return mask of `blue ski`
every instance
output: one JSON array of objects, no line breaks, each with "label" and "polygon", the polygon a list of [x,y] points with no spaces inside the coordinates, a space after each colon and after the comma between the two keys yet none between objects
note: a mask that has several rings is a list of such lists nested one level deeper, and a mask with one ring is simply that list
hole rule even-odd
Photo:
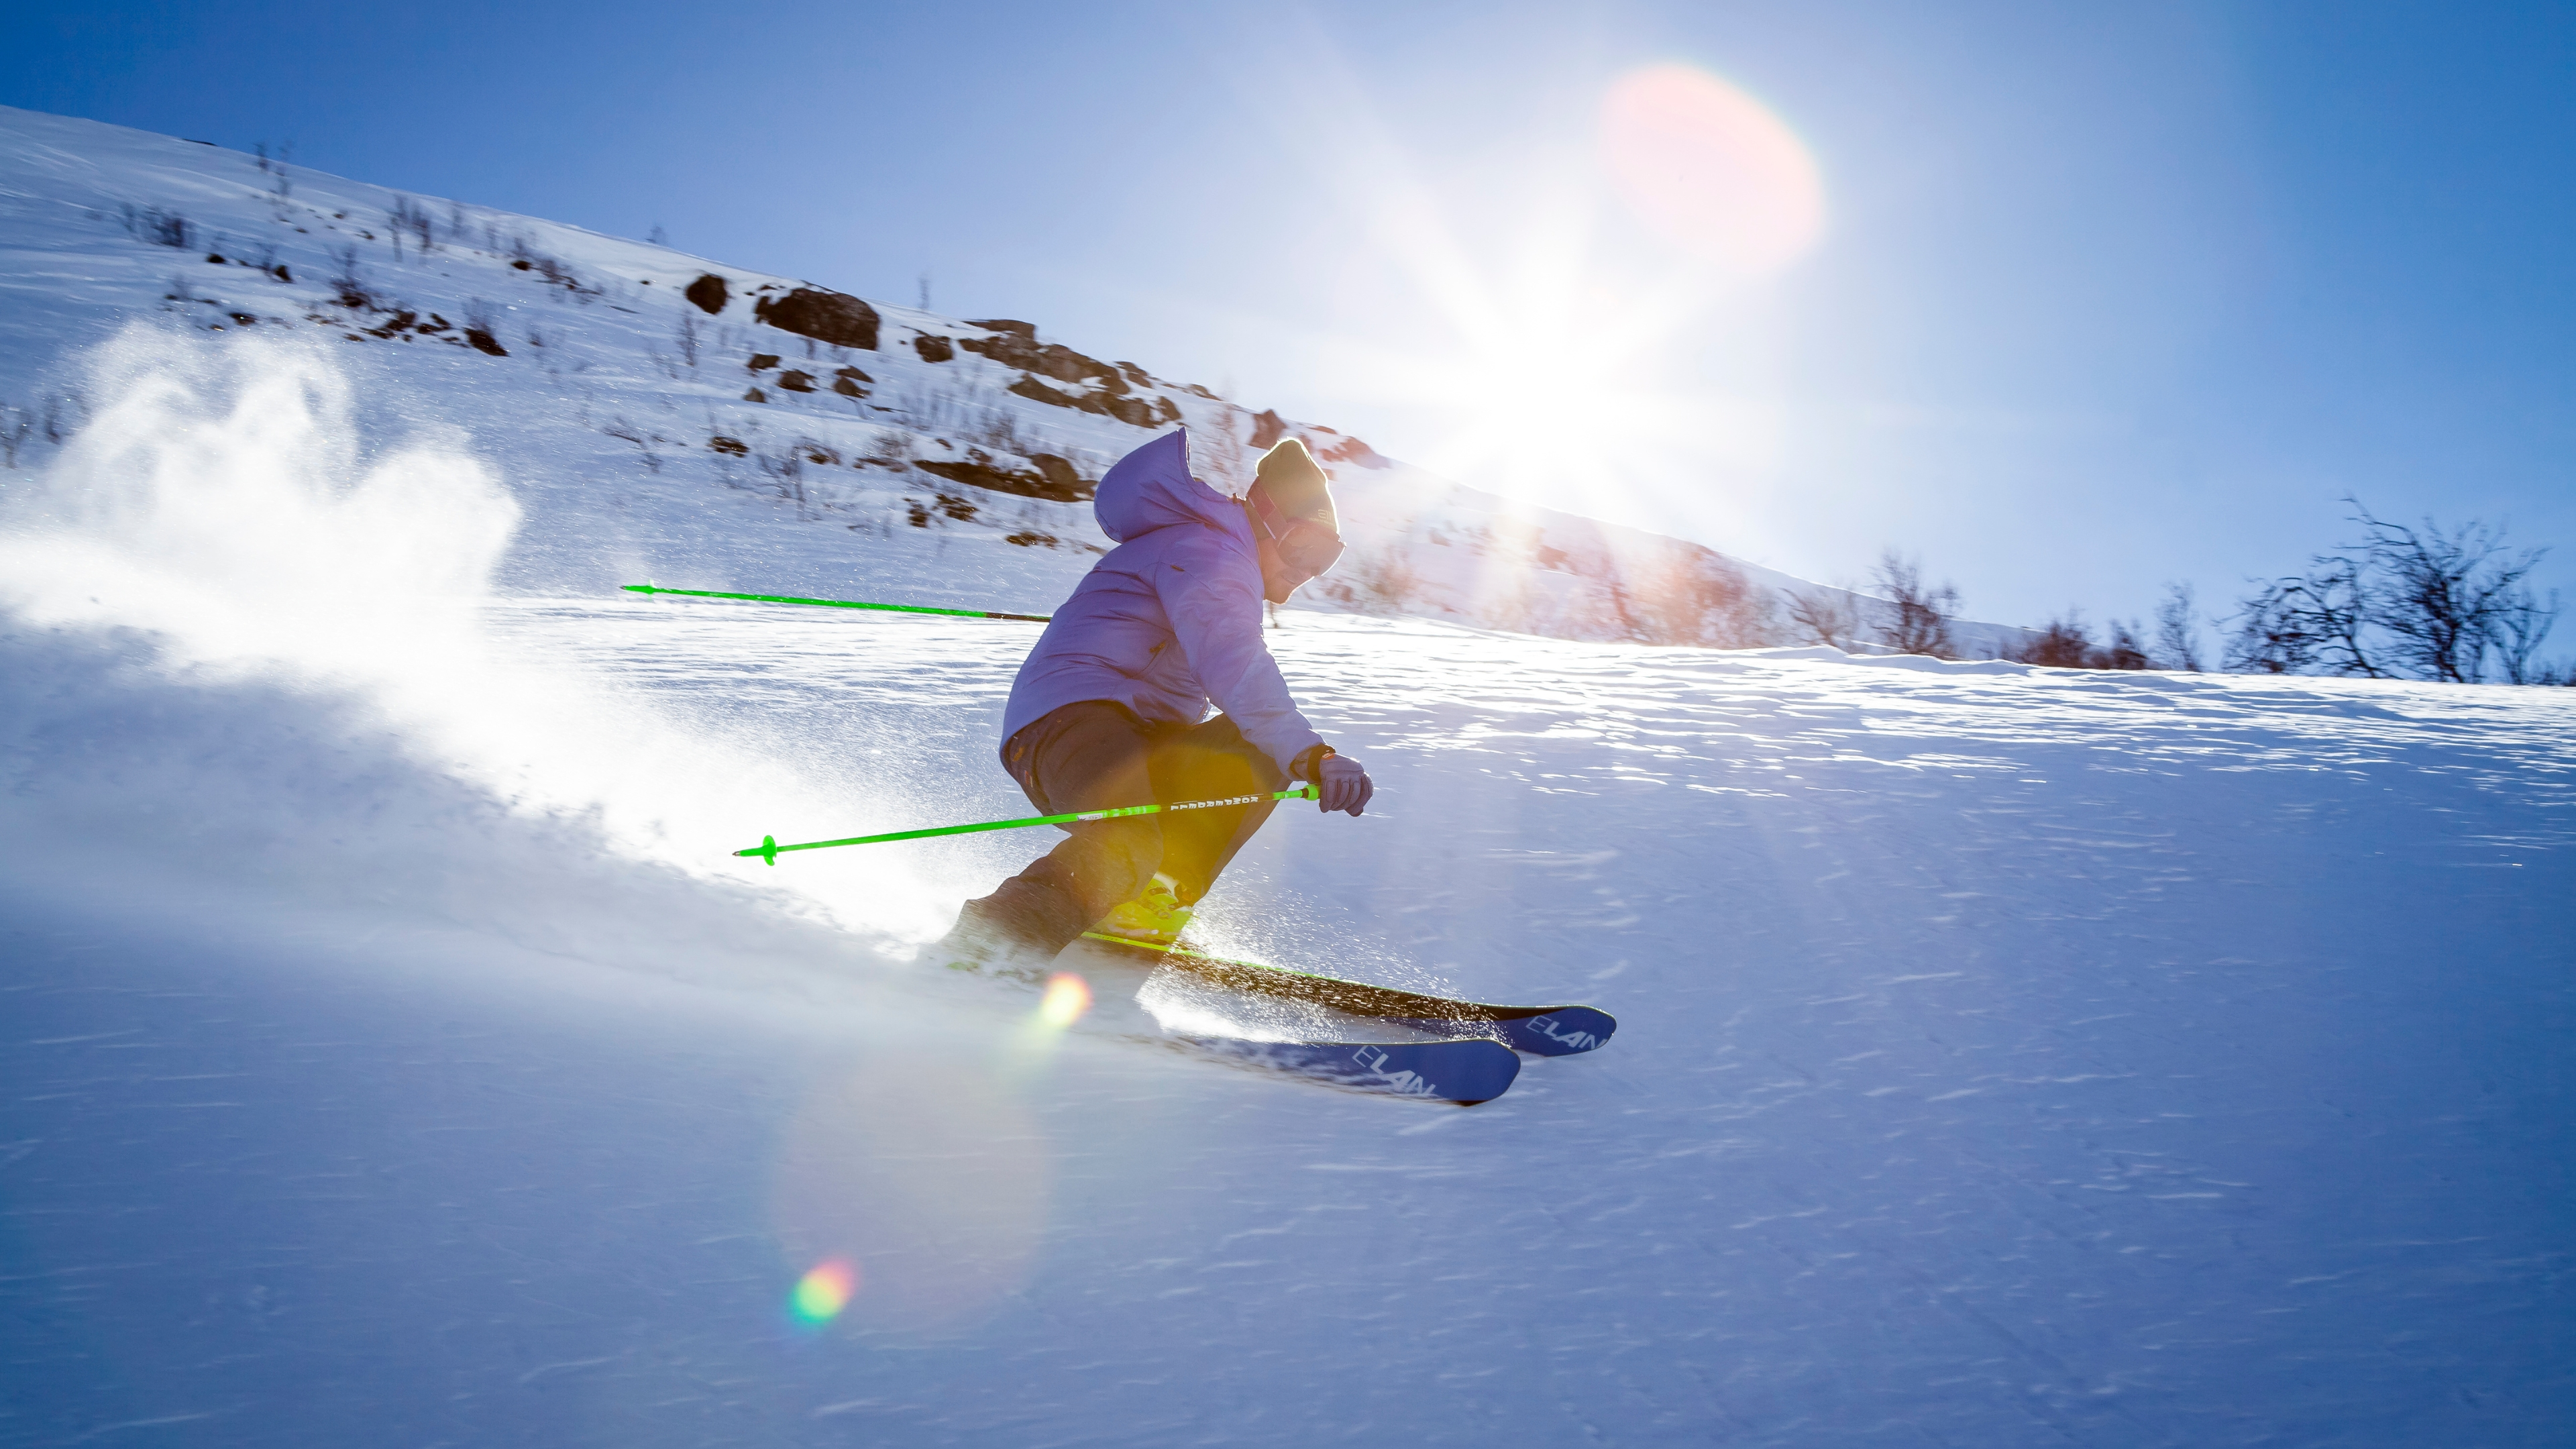
[{"label": "blue ski", "polygon": [[1269,1042],[1244,1039],[1194,1036],[1177,1039],[1188,1049],[1235,1062],[1272,1069],[1360,1091],[1470,1105],[1498,1098],[1511,1086],[1519,1071],[1519,1057],[1499,1043],[1481,1038],[1404,1042]]},{"label": "blue ski", "polygon": [[1210,956],[1185,945],[1168,948],[1089,931],[1085,939],[1125,947],[1229,988],[1315,1003],[1347,1014],[1380,1018],[1402,1026],[1433,1033],[1490,1032],[1510,1049],[1547,1057],[1591,1051],[1605,1043],[1616,1030],[1616,1019],[1599,1009],[1580,1005],[1518,1006],[1481,1003],[1399,990],[1250,962]]}]

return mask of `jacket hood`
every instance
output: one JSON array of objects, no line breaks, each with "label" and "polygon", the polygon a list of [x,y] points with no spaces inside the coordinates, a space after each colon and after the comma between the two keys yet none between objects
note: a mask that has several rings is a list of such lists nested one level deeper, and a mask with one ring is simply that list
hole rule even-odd
[{"label": "jacket hood", "polygon": [[1182,524],[1210,526],[1230,534],[1250,532],[1238,503],[1189,475],[1186,429],[1182,428],[1141,445],[1114,464],[1099,482],[1094,499],[1095,518],[1107,537],[1122,544],[1157,529]]}]

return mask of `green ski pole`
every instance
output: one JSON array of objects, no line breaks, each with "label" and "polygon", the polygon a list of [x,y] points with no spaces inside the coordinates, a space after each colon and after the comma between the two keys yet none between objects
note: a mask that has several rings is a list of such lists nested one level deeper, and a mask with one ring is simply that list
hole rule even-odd
[{"label": "green ski pole", "polygon": [[789,852],[1077,822],[1260,803],[1266,800],[1313,799],[1320,797],[1315,785],[1303,784],[1288,790],[1213,800],[1145,805],[1026,818],[935,827],[832,840],[782,845],[767,835],[759,846],[732,852],[736,857],[759,857],[774,868],[777,855]]},{"label": "green ski pole", "polygon": [[648,594],[662,594],[885,611],[1044,623],[1051,622],[1051,617],[1014,613],[797,597],[664,588],[649,584],[620,586],[622,590]]}]

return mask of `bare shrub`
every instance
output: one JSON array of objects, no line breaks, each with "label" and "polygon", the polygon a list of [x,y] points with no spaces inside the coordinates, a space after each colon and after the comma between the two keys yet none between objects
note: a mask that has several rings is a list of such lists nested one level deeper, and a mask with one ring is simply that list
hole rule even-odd
[{"label": "bare shrub", "polygon": [[2360,537],[2334,551],[2311,556],[2308,572],[2267,581],[2240,600],[2226,654],[2226,667],[2256,673],[2314,672],[2372,678],[2404,678],[2444,682],[2478,682],[2492,675],[2512,684],[2536,678],[2535,655],[2561,613],[2557,595],[2536,596],[2526,581],[2548,550],[2508,550],[2504,529],[2473,520],[2448,529],[2427,518],[2419,528],[2387,522],[2347,496]]},{"label": "bare shrub", "polygon": [[608,436],[629,442],[638,448],[641,460],[650,472],[658,474],[663,460],[654,445],[664,440],[638,427],[619,414],[601,427],[601,431]]},{"label": "bare shrub", "polygon": [[128,202],[121,208],[125,229],[139,240],[154,244],[180,249],[191,248],[195,229],[182,214],[153,207],[140,207]]},{"label": "bare shrub", "polygon": [[2069,609],[2066,614],[2030,634],[2021,645],[2005,647],[2001,657],[2042,667],[2105,670],[2144,670],[2156,667],[2140,640],[2137,624],[2113,620],[2108,639],[2096,644],[2077,609]]},{"label": "bare shrub", "polygon": [[375,299],[367,287],[360,267],[355,243],[348,243],[332,250],[333,273],[326,280],[339,304],[352,310],[365,310],[373,307]]},{"label": "bare shrub", "polygon": [[861,455],[861,461],[899,471],[909,466],[912,460],[913,434],[899,428],[886,428],[876,432]]},{"label": "bare shrub", "polygon": [[416,251],[425,257],[434,246],[433,223],[427,212],[408,196],[397,196],[395,206],[387,212],[388,227],[396,254],[400,254],[402,238],[407,234],[413,237]]},{"label": "bare shrub", "polygon": [[1418,573],[1404,555],[1400,543],[1386,548],[1354,552],[1345,571],[1348,584],[1346,595],[1353,603],[1365,606],[1371,603],[1397,612],[1419,593],[1421,583]]},{"label": "bare shrub", "polygon": [[1897,653],[1926,655],[1946,659],[1959,657],[1948,625],[1958,606],[1958,590],[1947,582],[1935,587],[1926,584],[1918,563],[1889,547],[1873,570],[1873,579],[1889,603],[1877,625],[1879,641]]},{"label": "bare shrub", "polygon": [[0,404],[0,461],[5,461],[5,466],[14,469],[18,466],[19,453],[33,431],[34,419],[26,410]]},{"label": "bare shrub", "polygon": [[1797,642],[1845,648],[1856,642],[1860,624],[1856,599],[1848,589],[1782,589],[1789,637]]},{"label": "bare shrub", "polygon": [[2167,585],[2166,594],[2156,608],[2156,644],[2154,652],[2158,668],[2199,673],[2202,668],[2198,647],[2198,631],[2193,588],[2188,582],[2176,581]]},{"label": "bare shrub", "polygon": [[1768,592],[1754,589],[1739,566],[1719,554],[1687,546],[1675,546],[1658,554],[1637,572],[1636,588],[1615,591],[1614,601],[1645,642],[1725,648],[1760,648],[1776,642],[1776,608]]},{"label": "bare shrub", "polygon": [[680,314],[674,337],[675,343],[682,358],[692,368],[698,365],[702,331],[695,310],[684,309]]},{"label": "bare shrub", "polygon": [[40,425],[41,430],[48,443],[59,445],[89,422],[90,410],[85,392],[75,388],[50,393],[46,399]]},{"label": "bare shrub", "polygon": [[2051,621],[2016,648],[2007,650],[2006,658],[2041,667],[2062,668],[2086,668],[2093,650],[2092,642],[2078,610],[2069,610],[2065,616]]},{"label": "bare shrub", "polygon": [[792,446],[782,451],[755,450],[751,455],[753,461],[775,490],[780,499],[793,502],[799,521],[818,519],[822,510],[806,484],[806,458]]},{"label": "bare shrub", "polygon": [[997,406],[988,406],[958,431],[968,441],[981,444],[996,451],[1027,455],[1036,445],[1023,439],[1017,416],[1008,409]]},{"label": "bare shrub", "polygon": [[2115,620],[2111,623],[2110,637],[2094,654],[2090,666],[2097,669],[2142,671],[2154,668],[2155,664],[2140,638],[2139,626],[2133,621],[2126,622]]}]

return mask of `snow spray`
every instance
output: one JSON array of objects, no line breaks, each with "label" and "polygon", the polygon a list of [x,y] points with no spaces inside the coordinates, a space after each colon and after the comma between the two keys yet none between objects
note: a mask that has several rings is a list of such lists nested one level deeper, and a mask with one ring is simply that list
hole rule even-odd
[{"label": "snow spray", "polygon": [[[193,738],[149,784],[106,786],[201,825],[90,841],[102,853],[169,852],[173,871],[222,869],[228,840],[268,852],[277,888],[346,897],[352,856],[401,860],[380,888],[436,893],[438,879],[503,878],[459,910],[564,938],[584,931],[533,881],[513,887],[505,860],[570,849],[710,878],[742,869],[701,842],[741,835],[747,816],[865,811],[866,798],[780,756],[769,719],[681,718],[677,706],[513,632],[493,582],[521,524],[521,507],[462,430],[436,426],[379,444],[372,417],[435,412],[442,395],[302,339],[192,337],[146,323],[131,326],[87,358],[95,421],[71,438],[34,487],[13,490],[0,517],[0,606],[19,623],[137,640],[161,688],[225,693],[170,696],[178,719],[213,708],[267,710],[262,746],[243,736]],[[936,933],[944,889],[914,862],[890,861],[863,880],[819,875],[765,892],[792,914],[908,938]],[[467,819],[450,803],[455,785],[491,806]],[[313,752],[301,769],[276,749]]]}]

